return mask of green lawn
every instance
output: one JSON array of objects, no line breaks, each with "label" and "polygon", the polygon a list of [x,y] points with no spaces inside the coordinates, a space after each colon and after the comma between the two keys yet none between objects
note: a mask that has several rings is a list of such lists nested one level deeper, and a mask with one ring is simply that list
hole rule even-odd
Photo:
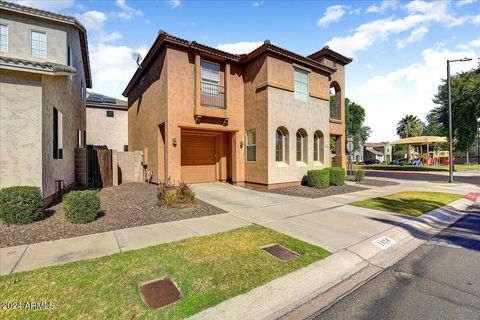
[{"label": "green lawn", "polygon": [[410,192],[401,192],[382,197],[373,198],[361,201],[354,202],[353,205],[367,208],[414,216],[416,217],[450,203],[463,197],[462,195],[456,194],[436,192],[417,192],[414,191]]},{"label": "green lawn", "polygon": [[[0,277],[0,301],[20,301],[55,302],[55,309],[46,311],[30,310],[13,311],[9,310],[0,310],[0,319],[148,319],[178,319],[187,317],[230,298],[246,292],[270,281],[328,256],[329,252],[319,247],[314,246],[260,226],[250,226],[244,228],[212,235],[187,239],[175,242],[109,256]],[[139,292],[139,284],[169,275],[178,285],[183,298],[175,303],[158,310],[151,310],[142,302]],[[271,256],[259,247],[272,243],[278,243],[300,253],[300,257],[284,263]]]},{"label": "green lawn", "polygon": [[[353,169],[361,169],[378,170],[401,171],[449,171],[448,166],[419,166],[407,165],[403,166],[397,165],[384,165],[378,164],[380,165],[353,165]],[[455,165],[455,171],[461,171],[476,170],[480,169],[480,165]]]}]

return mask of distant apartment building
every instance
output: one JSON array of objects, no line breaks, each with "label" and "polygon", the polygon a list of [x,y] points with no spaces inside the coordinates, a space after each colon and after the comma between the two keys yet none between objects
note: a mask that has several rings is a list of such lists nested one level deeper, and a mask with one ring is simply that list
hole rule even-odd
[{"label": "distant apartment building", "polygon": [[387,142],[381,142],[377,143],[369,142],[365,142],[363,145],[363,161],[368,160],[375,159],[381,162],[389,163],[393,160],[392,157],[392,146]]},{"label": "distant apartment building", "polygon": [[[153,174],[153,181],[164,181],[168,178],[178,181],[192,182],[229,181],[239,185],[248,184],[267,188],[299,184],[310,169],[317,169],[333,165],[345,167],[345,66],[352,60],[326,47],[308,56],[304,56],[279,47],[266,40],[263,45],[248,54],[238,55],[212,48],[194,41],[188,41],[161,31],[148,53],[123,93],[128,99],[128,131],[129,149],[143,151],[145,169]],[[335,156],[331,163],[330,142],[331,136],[337,141]]]},{"label": "distant apartment building", "polygon": [[86,111],[87,137],[86,139],[87,145],[100,146],[105,146],[109,149],[120,151],[128,151],[128,106],[126,101],[117,99],[93,92],[88,92],[86,100]]},{"label": "distant apartment building", "polygon": [[23,185],[39,186],[46,200],[51,199],[59,189],[73,185],[75,179],[74,170],[74,149],[84,147],[86,127],[85,99],[86,89],[92,87],[88,54],[86,30],[75,18],[23,6],[0,0],[0,187]]}]

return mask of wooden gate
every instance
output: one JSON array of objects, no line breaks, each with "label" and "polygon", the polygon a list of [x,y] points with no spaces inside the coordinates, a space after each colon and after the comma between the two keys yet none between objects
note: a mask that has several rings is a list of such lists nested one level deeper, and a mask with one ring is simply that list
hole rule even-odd
[{"label": "wooden gate", "polygon": [[106,149],[107,150],[97,149],[87,149],[86,158],[87,156],[87,188],[96,188],[109,187],[113,186],[113,180],[112,157],[112,150]]}]

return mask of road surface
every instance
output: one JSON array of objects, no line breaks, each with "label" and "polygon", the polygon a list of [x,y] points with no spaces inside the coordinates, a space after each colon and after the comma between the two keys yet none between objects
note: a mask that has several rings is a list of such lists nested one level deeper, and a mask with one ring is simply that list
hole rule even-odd
[{"label": "road surface", "polygon": [[[408,173],[395,171],[385,172],[387,171],[376,171],[372,170],[370,171],[365,171],[365,176],[374,178],[375,177],[379,177],[396,179],[407,180],[427,181],[436,182],[448,182],[448,173],[437,173],[431,172],[427,173],[423,172]],[[459,173],[454,173],[454,181],[458,182],[474,184],[475,185],[480,185],[480,173],[473,173],[461,172]]]},{"label": "road surface", "polygon": [[319,310],[312,318],[317,320],[330,319],[435,319],[480,319],[480,210],[476,209],[449,228],[421,246],[399,262],[342,299],[326,310]]}]

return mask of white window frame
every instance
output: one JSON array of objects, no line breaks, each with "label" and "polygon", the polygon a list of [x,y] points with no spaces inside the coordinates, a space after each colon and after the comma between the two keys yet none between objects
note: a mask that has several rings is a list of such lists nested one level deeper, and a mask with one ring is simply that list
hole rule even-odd
[{"label": "white window frame", "polygon": [[[285,160],[285,133],[279,128],[277,128],[275,134],[275,161],[278,162],[285,162],[286,158]],[[278,134],[280,132],[281,137],[280,141],[278,138]],[[279,142],[281,145],[281,150],[278,150]],[[280,151],[281,158],[280,160],[278,156]]]},{"label": "white window frame", "polygon": [[[302,101],[308,101],[309,93],[309,83],[310,81],[309,74],[311,74],[307,71],[299,68],[294,67],[294,95],[295,99]],[[296,76],[297,72],[303,75],[306,75],[306,83],[300,80],[297,80]],[[301,84],[305,84],[306,86],[306,92],[303,92],[299,90],[299,85]]]},{"label": "white window frame", "polygon": [[[47,32],[43,31],[35,30],[31,30],[30,35],[30,48],[31,56],[35,57],[39,57],[43,58],[47,57],[48,47],[48,45]],[[45,37],[45,44],[44,55],[40,55],[34,54],[33,41],[33,35],[34,33],[43,34]],[[38,49],[39,52],[42,50]],[[38,40],[39,42],[40,45],[40,40]]]},{"label": "white window frame", "polygon": [[[218,63],[202,59],[201,60],[200,64],[201,72],[201,90],[203,95],[218,95],[220,91],[219,92],[219,88],[221,81],[220,75],[221,71],[220,64]],[[213,78],[206,74],[207,68],[209,65],[213,67],[209,70],[217,71],[218,68],[218,77]],[[204,89],[203,83],[207,84]],[[209,84],[213,85],[210,87],[207,85]]]},{"label": "white window frame", "polygon": [[320,143],[321,139],[318,133],[319,132],[315,132],[313,141],[314,145],[313,151],[314,157],[314,162],[322,162],[320,159]]},{"label": "white window frame", "polygon": [[[246,157],[246,161],[249,162],[255,162],[256,160],[256,129],[251,129],[246,131],[246,137],[245,139],[246,143],[245,142],[246,149],[246,153],[245,151]],[[248,158],[250,148],[251,150],[252,148],[254,153],[253,156],[253,160],[249,160],[249,156]],[[253,144],[250,140],[249,142],[249,133],[252,132],[254,133],[254,139]]]},{"label": "white window frame", "polygon": [[6,24],[0,24],[0,27],[5,27],[6,31],[5,38],[6,36],[6,41],[4,44],[1,40],[2,33],[0,33],[0,52],[8,52],[9,48],[9,26]]}]

